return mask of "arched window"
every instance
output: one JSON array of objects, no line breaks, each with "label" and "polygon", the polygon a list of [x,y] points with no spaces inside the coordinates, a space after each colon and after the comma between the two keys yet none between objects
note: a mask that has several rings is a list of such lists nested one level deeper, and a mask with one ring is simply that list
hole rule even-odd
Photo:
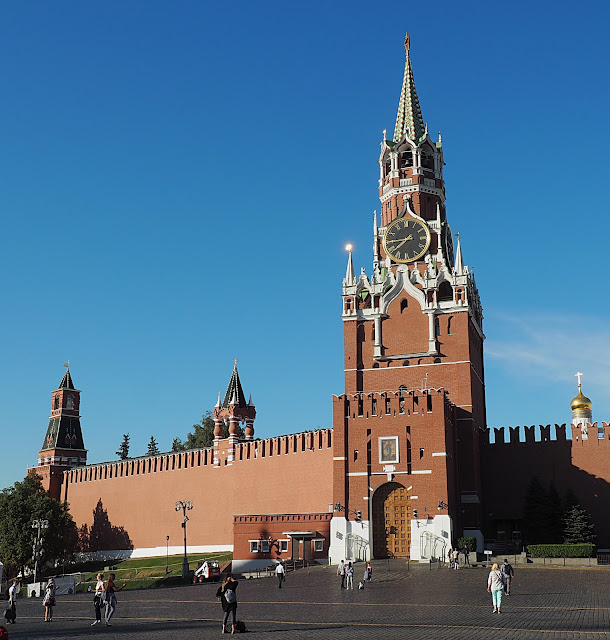
[{"label": "arched window", "polygon": [[441,336],[440,335],[440,322],[438,318],[435,318],[434,323],[435,337]]},{"label": "arched window", "polygon": [[408,359],[403,361],[403,366],[409,366],[410,364],[410,363]]},{"label": "arched window", "polygon": [[441,363],[441,359],[437,357],[437,358],[434,359],[434,363],[437,364]]},{"label": "arched window", "polygon": [[452,327],[453,316],[449,316],[448,318],[447,327],[447,334],[450,335],[451,335],[451,331]]},{"label": "arched window", "polygon": [[433,171],[434,169],[434,152],[427,146],[422,149],[421,154],[421,162],[422,168],[426,170]]},{"label": "arched window", "polygon": [[413,156],[412,151],[413,150],[409,149],[404,151],[400,154],[400,168],[408,168],[413,166]]},{"label": "arched window", "polygon": [[453,300],[453,291],[452,287],[449,282],[443,281],[440,285],[438,289],[437,299],[440,301],[449,301]]},{"label": "arched window", "polygon": [[408,300],[405,298],[401,300],[400,306],[400,310],[401,314],[402,314],[404,310],[408,308]]}]

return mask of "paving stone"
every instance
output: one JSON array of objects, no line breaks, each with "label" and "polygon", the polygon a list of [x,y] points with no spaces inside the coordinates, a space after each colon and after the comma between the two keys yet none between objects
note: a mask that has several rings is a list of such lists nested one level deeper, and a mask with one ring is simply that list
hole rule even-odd
[{"label": "paving stone", "polygon": [[[610,568],[546,568],[516,567],[510,596],[504,596],[501,615],[492,613],[491,597],[486,590],[488,569],[481,567],[462,568],[457,571],[443,567],[415,565],[395,560],[374,562],[373,581],[360,590],[342,590],[334,568],[314,567],[289,574],[283,588],[278,590],[276,579],[240,580],[238,616],[258,638],[325,638],[358,640],[362,638],[477,639],[536,640],[577,638],[581,640],[610,639]],[[19,600],[17,624],[9,626],[9,639],[63,639],[78,640],[98,635],[115,636],[124,640],[176,640],[184,638],[211,638],[220,635],[222,612],[215,595],[217,584],[201,584],[168,589],[119,592],[119,603],[112,627],[90,626],[93,616],[92,594],[58,596],[53,623],[43,623],[44,611],[40,600]],[[359,564],[356,569],[357,578],[364,572]]]}]

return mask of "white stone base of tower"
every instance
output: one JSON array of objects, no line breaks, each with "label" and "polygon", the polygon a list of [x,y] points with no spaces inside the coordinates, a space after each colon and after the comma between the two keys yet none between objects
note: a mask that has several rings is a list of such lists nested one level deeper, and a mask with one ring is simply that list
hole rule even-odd
[{"label": "white stone base of tower", "polygon": [[329,554],[329,564],[338,564],[341,560],[354,562],[361,561],[367,561],[371,559],[371,549],[370,528],[368,520],[355,521],[347,520],[343,516],[335,517],[331,519]]},{"label": "white stone base of tower", "polygon": [[444,514],[427,519],[411,519],[411,537],[410,560],[417,561],[427,562],[431,559],[445,559],[447,551],[451,547],[452,533],[452,520],[448,515]]}]

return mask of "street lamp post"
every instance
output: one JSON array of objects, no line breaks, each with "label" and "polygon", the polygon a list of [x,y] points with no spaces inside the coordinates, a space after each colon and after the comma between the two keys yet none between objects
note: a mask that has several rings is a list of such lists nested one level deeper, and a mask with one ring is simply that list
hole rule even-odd
[{"label": "street lamp post", "polygon": [[34,583],[36,583],[38,564],[38,562],[42,554],[41,542],[42,540],[42,531],[48,528],[48,520],[34,520],[32,523],[32,529],[37,529],[36,537],[33,546],[33,559],[35,563],[34,568]]},{"label": "street lamp post", "polygon": [[183,514],[183,521],[181,525],[184,530],[184,556],[182,568],[182,578],[188,578],[189,572],[189,566],[187,554],[187,545],[186,524],[189,519],[186,514],[187,509],[192,511],[193,505],[191,500],[183,501],[185,500],[181,500],[176,502],[175,510],[178,512],[182,510]]},{"label": "street lamp post", "polygon": [[168,553],[169,541],[170,535],[166,536],[166,568],[165,572],[167,575],[168,571]]}]

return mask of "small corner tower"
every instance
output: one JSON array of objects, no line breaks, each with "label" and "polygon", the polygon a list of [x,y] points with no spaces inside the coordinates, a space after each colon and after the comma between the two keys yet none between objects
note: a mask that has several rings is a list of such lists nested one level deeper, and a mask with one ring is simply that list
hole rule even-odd
[{"label": "small corner tower", "polygon": [[[244,432],[245,440],[252,440],[254,433],[254,421],[257,414],[251,397],[246,401],[237,368],[237,360],[234,360],[234,368],[225,394],[224,401],[221,402],[219,393],[218,402],[214,408],[213,415],[215,426],[214,434],[215,450],[218,449],[218,443],[223,435],[223,423],[228,423],[229,431],[229,450],[227,462],[232,463],[235,445],[239,439],[239,427],[240,423],[245,425]],[[215,452],[215,463],[219,465],[219,459]]]},{"label": "small corner tower", "polygon": [[53,498],[60,499],[62,472],[68,469],[86,464],[87,452],[84,446],[79,413],[81,391],[75,388],[71,376],[68,363],[66,366],[66,371],[57,389],[52,392],[52,403],[49,423],[39,455],[37,467],[29,469],[42,477],[43,485]]},{"label": "small corner tower", "polygon": [[592,423],[592,404],[591,400],[582,394],[581,385],[581,379],[583,373],[579,372],[574,376],[578,378],[578,395],[571,400],[572,421],[573,431],[580,430],[582,440],[588,440],[588,428]]}]

